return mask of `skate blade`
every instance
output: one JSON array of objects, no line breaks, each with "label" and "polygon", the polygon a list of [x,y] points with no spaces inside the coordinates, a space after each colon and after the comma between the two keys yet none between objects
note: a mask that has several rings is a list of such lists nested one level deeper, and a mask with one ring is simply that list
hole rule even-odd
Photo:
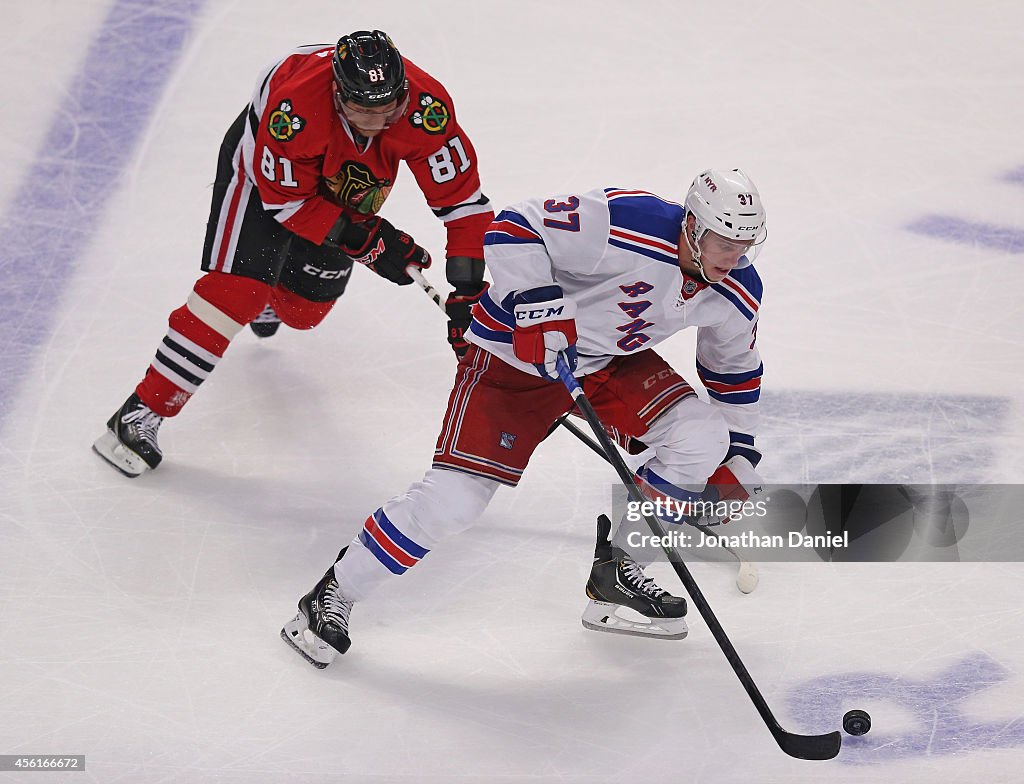
[{"label": "skate blade", "polygon": [[136,478],[149,469],[148,464],[140,457],[123,446],[111,430],[107,430],[92,446],[94,451],[116,469],[129,478]]},{"label": "skate blade", "polygon": [[621,616],[616,611],[621,606],[612,603],[591,601],[585,610],[582,619],[582,625],[589,630],[667,640],[675,640],[684,639],[688,634],[688,627],[684,618],[671,618],[649,619],[645,621],[632,620]]},{"label": "skate blade", "polygon": [[318,669],[323,669],[332,663],[337,654],[336,651],[309,631],[305,617],[300,612],[293,620],[285,624],[280,633],[282,639],[308,662]]}]

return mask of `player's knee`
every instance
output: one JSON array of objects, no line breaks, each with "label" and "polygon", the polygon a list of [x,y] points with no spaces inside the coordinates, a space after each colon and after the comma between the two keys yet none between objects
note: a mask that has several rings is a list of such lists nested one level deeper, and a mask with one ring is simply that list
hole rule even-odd
[{"label": "player's knee", "polygon": [[333,307],[336,300],[324,302],[317,302],[309,300],[279,285],[272,289],[270,303],[276,313],[283,323],[294,329],[305,330],[311,329],[320,324]]},{"label": "player's knee", "polygon": [[[497,482],[456,471],[441,469],[430,469],[421,481],[414,484],[405,495],[393,502],[402,507],[411,524],[422,538],[433,544],[463,531],[475,524],[485,510],[498,486]],[[393,513],[390,504],[384,508],[391,517]]]},{"label": "player's knee", "polygon": [[729,427],[721,413],[711,405],[693,397],[681,402],[664,416],[669,419],[657,427],[660,437],[656,449],[658,456],[667,463],[685,463],[695,475],[705,478],[713,472],[725,457],[730,445]]},{"label": "player's knee", "polygon": [[253,320],[263,309],[267,303],[270,295],[270,286],[256,279],[219,272],[208,272],[195,283],[194,292],[201,300],[239,324],[244,325]]}]

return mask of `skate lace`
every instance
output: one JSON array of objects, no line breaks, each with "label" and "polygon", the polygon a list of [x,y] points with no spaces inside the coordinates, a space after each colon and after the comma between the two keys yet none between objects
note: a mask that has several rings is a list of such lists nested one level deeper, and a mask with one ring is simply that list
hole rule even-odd
[{"label": "skate lace", "polygon": [[140,404],[137,409],[122,418],[123,422],[132,425],[138,437],[146,442],[156,446],[157,442],[157,432],[164,418],[153,411],[143,404]]},{"label": "skate lace", "polygon": [[667,593],[657,585],[654,580],[646,576],[640,566],[629,556],[624,556],[619,563],[623,574],[628,581],[629,585],[650,598],[657,598]]},{"label": "skate lace", "polygon": [[276,323],[280,322],[280,318],[269,304],[267,305],[259,315],[254,319],[254,323]]},{"label": "skate lace", "polygon": [[337,582],[332,579],[328,584],[322,598],[323,618],[327,623],[343,630],[347,633],[349,620],[353,602],[343,598],[339,592]]}]

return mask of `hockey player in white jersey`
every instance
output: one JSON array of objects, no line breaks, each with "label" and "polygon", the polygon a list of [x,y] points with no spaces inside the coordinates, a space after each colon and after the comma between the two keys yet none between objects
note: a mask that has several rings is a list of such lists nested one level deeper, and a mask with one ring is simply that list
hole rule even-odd
[{"label": "hockey player in white jersey", "polygon": [[[431,466],[423,479],[370,514],[360,532],[312,590],[299,601],[299,613],[282,628],[282,637],[314,665],[322,668],[350,646],[349,617],[353,606],[377,587],[412,568],[443,540],[475,524],[500,484],[516,486],[534,450],[573,402],[554,370],[557,354],[564,354],[609,432],[624,445],[636,439],[654,451],[637,473],[638,486],[651,498],[688,502],[714,494],[738,500],[759,480],[754,469],[761,456],[755,446],[762,365],[755,341],[762,284],[752,263],[765,237],[765,213],[755,184],[739,170],[707,170],[696,177],[682,206],[641,190],[613,188],[529,200],[500,212],[485,236],[485,257],[494,282],[475,307],[467,339],[472,345],[460,363]],[[609,540],[610,521],[601,515],[593,569],[586,590],[590,601],[583,618],[586,628],[674,639],[686,636],[686,601],[658,588],[616,538]],[[708,404],[652,348],[686,327],[697,327],[697,370],[711,398]],[[624,606],[641,613],[645,622],[630,621],[617,612]]]}]

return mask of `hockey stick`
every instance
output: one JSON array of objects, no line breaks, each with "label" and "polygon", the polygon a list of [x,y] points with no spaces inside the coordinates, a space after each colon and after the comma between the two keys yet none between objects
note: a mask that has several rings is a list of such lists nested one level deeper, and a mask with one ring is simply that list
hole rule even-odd
[{"label": "hockey stick", "polygon": [[[736,551],[724,543],[720,543],[720,547],[730,553],[738,562],[738,570],[736,578],[736,586],[739,591],[745,594],[751,593],[759,583],[759,573],[755,565],[748,562]],[[556,421],[556,425],[561,425],[608,463],[611,462],[600,445],[573,423],[568,420],[568,413]],[[687,524],[696,528],[707,536],[716,539],[720,538],[718,534],[709,527],[695,521],[687,520]]]},{"label": "hockey stick", "polygon": [[[801,759],[814,760],[831,759],[837,755],[841,746],[841,735],[837,730],[823,735],[809,736],[786,732],[777,721],[697,584],[677,551],[663,544],[664,552],[754,705],[781,749],[790,756]],[[561,380],[588,421],[603,450],[603,456],[615,469],[633,500],[642,504],[646,501],[633,480],[632,476],[579,385],[560,356],[558,360],[558,369]],[[444,307],[440,295],[425,278],[417,267],[410,266],[405,271],[435,303],[444,313]],[[660,541],[665,542],[665,531],[656,519],[645,515],[645,521]],[[568,423],[562,420],[561,424],[574,432]]]},{"label": "hockey stick", "polygon": [[[676,549],[664,544],[662,548],[689,595],[763,720],[781,749],[791,757],[809,760],[822,760],[834,758],[840,750],[842,739],[839,731],[814,736],[791,733],[781,727],[687,567]],[[560,353],[556,361],[560,379],[586,418],[593,432],[630,496],[639,507],[647,501],[640,491],[627,467],[579,384],[570,371],[563,357]],[[655,517],[644,515],[645,522],[662,543],[667,541],[664,529]]]},{"label": "hockey stick", "polygon": [[420,268],[414,265],[410,265],[405,269],[406,273],[434,302],[441,310],[447,314],[441,295],[429,282],[422,273]]}]

